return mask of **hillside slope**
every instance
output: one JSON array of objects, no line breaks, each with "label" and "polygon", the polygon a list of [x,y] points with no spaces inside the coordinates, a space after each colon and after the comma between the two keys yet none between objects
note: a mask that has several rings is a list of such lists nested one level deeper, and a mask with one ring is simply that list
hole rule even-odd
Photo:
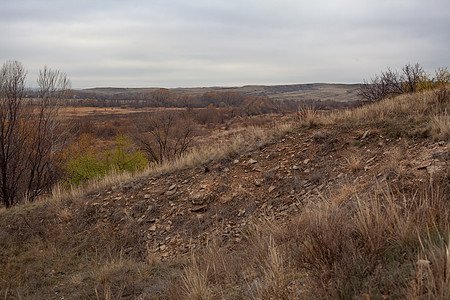
[{"label": "hillside slope", "polygon": [[[194,96],[213,91],[218,92],[234,92],[250,96],[267,96],[276,100],[293,100],[297,101],[306,100],[319,100],[323,101],[330,100],[341,102],[360,101],[360,97],[358,96],[359,84],[342,84],[320,83],[312,83],[310,84],[274,85],[251,85],[239,87],[213,87],[191,88],[173,88],[169,89],[171,92],[182,95],[190,94]],[[109,97],[125,95],[132,93],[151,93],[159,88],[92,88],[81,90],[87,92],[91,92],[101,96]]]},{"label": "hillside slope", "polygon": [[[450,232],[449,139],[449,89],[402,96],[343,113],[323,116],[311,110],[291,117],[289,130],[266,139],[257,138],[245,151],[231,151],[194,165],[139,177],[80,195],[45,201],[0,211],[0,294],[7,299],[23,298],[68,299],[92,298],[113,299],[265,299],[336,298],[428,297],[445,299],[450,293],[448,285],[450,265],[445,255]],[[422,281],[423,275],[433,279]],[[268,128],[266,134],[277,130]]]}]

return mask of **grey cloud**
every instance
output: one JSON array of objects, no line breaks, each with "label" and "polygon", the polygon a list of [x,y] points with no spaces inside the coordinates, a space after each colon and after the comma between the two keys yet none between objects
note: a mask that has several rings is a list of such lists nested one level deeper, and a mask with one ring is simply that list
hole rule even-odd
[{"label": "grey cloud", "polygon": [[276,0],[184,1],[179,0],[141,1],[49,1],[0,0],[0,34],[3,38],[0,48],[0,60],[19,59],[31,70],[36,70],[45,64],[65,71],[72,79],[74,87],[107,86],[188,86],[271,83],[288,83],[317,81],[340,82],[357,82],[388,66],[398,67],[408,62],[420,62],[429,69],[448,64],[449,58],[450,3],[446,0],[412,1],[324,0],[312,1]]}]

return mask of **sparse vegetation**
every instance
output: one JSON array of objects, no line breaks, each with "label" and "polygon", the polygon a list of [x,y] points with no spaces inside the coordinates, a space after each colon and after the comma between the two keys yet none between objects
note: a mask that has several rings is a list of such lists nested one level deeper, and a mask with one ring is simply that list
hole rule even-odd
[{"label": "sparse vegetation", "polygon": [[435,76],[433,77],[425,72],[423,68],[418,64],[413,65],[407,64],[399,71],[388,68],[387,71],[382,72],[379,76],[377,75],[369,81],[364,80],[364,82],[361,86],[359,94],[363,100],[374,103],[389,96],[392,96],[419,91],[435,89],[450,83],[450,74],[446,67],[440,68],[435,71]]},{"label": "sparse vegetation", "polygon": [[32,201],[41,194],[48,191],[58,178],[58,156],[61,152],[64,140],[59,115],[59,106],[71,83],[65,74],[47,68],[41,69],[38,81],[39,88],[38,97],[35,104],[26,98],[26,89],[25,84],[26,72],[22,64],[16,61],[5,62],[0,71],[0,199],[3,206],[10,207],[25,199]]},{"label": "sparse vegetation", "polygon": [[[366,106],[332,113],[325,113],[313,107],[304,106],[292,115],[249,118],[234,124],[227,121],[219,126],[229,126],[221,131],[198,123],[199,128],[214,133],[210,137],[173,131],[169,146],[181,145],[180,139],[192,138],[183,151],[170,152],[156,163],[140,169],[146,163],[142,155],[130,139],[124,138],[114,141],[111,135],[81,135],[65,151],[63,157],[75,169],[84,166],[76,157],[87,157],[87,169],[95,169],[100,161],[101,174],[116,170],[102,178],[83,176],[84,184],[70,190],[54,187],[52,197],[0,211],[0,293],[4,298],[189,299],[442,299],[449,299],[450,191],[448,159],[450,93],[448,84],[438,87],[386,98]],[[188,127],[180,116],[192,110],[174,113],[170,130]],[[153,140],[152,149],[159,149],[159,140]],[[160,97],[167,97],[167,91],[159,91]],[[152,127],[139,133],[149,133],[157,127]]]}]

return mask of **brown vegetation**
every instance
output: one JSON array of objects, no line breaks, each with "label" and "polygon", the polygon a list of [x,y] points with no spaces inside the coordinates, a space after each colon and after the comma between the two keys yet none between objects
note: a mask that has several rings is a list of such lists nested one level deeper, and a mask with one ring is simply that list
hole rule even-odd
[{"label": "brown vegetation", "polygon": [[[418,79],[421,88],[417,87],[417,74],[423,75],[419,66],[405,68],[402,75],[391,71],[382,74],[402,89],[399,96],[386,98],[366,106],[330,112],[337,103],[324,101],[280,102],[261,94],[240,94],[233,90],[201,90],[195,95],[178,94],[165,88],[131,93],[133,100],[125,103],[119,94],[109,99],[94,97],[82,100],[82,105],[120,105],[121,109],[80,107],[60,109],[60,102],[68,83],[64,74],[44,68],[39,80],[41,92],[28,99],[23,85],[25,72],[18,62],[4,64],[1,81],[0,169],[4,185],[0,191],[15,192],[17,197],[0,208],[0,296],[6,299],[122,299],[299,299],[322,298],[386,299],[390,298],[449,299],[450,196],[449,163],[450,122],[449,118],[450,86],[439,83],[439,89],[432,89],[439,80]],[[285,93],[314,89],[316,85],[269,87],[265,91],[280,89]],[[36,200],[10,208],[22,199]],[[65,104],[78,106],[78,98]],[[156,108],[142,108],[147,105],[160,106]]]},{"label": "brown vegetation", "polygon": [[32,103],[25,98],[25,84],[26,72],[21,64],[16,61],[10,61],[3,65],[0,72],[0,199],[3,205],[9,207],[25,199],[32,201],[43,192],[48,190],[57,181],[59,164],[58,157],[62,150],[64,130],[61,125],[58,112],[61,99],[65,98],[65,93],[70,84],[65,74],[45,68],[41,71],[38,79],[39,93],[36,103]]},{"label": "brown vegetation", "polygon": [[125,174],[108,177],[85,190],[76,189],[69,194],[57,189],[52,199],[0,211],[0,267],[0,290],[5,298],[49,298],[232,299],[281,299],[338,298],[375,299],[400,298],[423,299],[448,299],[450,215],[449,154],[448,111],[450,99],[447,86],[444,91],[430,91],[400,96],[348,111],[328,115],[305,107],[292,117],[284,116],[285,125],[266,123],[263,128],[248,128],[221,140],[193,147],[178,159],[149,168],[137,177]]}]

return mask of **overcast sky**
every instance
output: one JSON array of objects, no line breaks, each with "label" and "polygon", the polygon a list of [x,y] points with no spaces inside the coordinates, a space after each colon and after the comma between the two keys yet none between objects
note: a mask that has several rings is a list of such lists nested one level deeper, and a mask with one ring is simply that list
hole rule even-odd
[{"label": "overcast sky", "polygon": [[29,85],[35,85],[36,74],[44,65],[67,73],[75,89],[102,86],[135,87],[239,86],[249,84],[282,84],[316,82],[356,83],[388,67],[399,68],[405,64],[418,62],[427,70],[431,71],[440,66],[450,66],[450,0],[220,0],[119,0],[0,0],[0,62],[17,59],[27,68]]}]

